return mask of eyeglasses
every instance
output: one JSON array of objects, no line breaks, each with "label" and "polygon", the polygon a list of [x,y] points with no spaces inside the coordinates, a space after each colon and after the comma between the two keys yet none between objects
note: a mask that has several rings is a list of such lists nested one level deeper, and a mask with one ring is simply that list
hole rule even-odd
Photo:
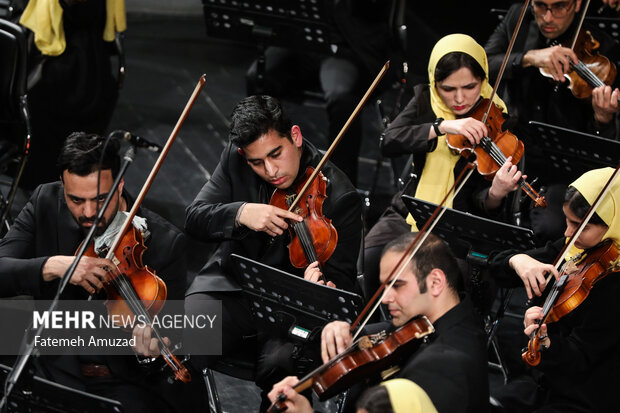
[{"label": "eyeglasses", "polygon": [[558,18],[564,17],[567,13],[572,7],[576,3],[573,1],[566,1],[558,2],[548,5],[541,1],[533,1],[533,10],[535,14],[543,16],[550,10],[552,16]]}]

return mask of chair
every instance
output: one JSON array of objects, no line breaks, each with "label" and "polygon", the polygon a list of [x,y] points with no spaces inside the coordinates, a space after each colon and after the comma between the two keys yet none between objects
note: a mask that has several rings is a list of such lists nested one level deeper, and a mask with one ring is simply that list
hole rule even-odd
[{"label": "chair", "polygon": [[10,171],[14,177],[8,182],[9,190],[6,199],[0,191],[0,234],[9,229],[11,221],[10,216],[10,211],[28,156],[31,137],[31,129],[26,90],[27,72],[27,36],[24,28],[7,20],[0,19],[0,55],[3,63],[0,68],[0,172]]}]

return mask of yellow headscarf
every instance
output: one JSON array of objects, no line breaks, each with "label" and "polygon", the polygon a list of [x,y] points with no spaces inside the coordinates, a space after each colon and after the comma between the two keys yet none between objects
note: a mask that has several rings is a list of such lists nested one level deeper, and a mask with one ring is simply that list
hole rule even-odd
[{"label": "yellow headscarf", "polygon": [[[433,49],[429,59],[428,70],[431,100],[431,106],[436,117],[451,120],[457,117],[443,101],[437,91],[434,75],[437,63],[446,55],[453,52],[463,52],[473,57],[480,65],[487,76],[483,81],[481,87],[481,97],[488,98],[492,94],[492,88],[488,82],[488,63],[486,54],[483,47],[478,44],[472,37],[462,34],[452,34],[444,37],[437,42]],[[454,183],[454,168],[460,156],[452,152],[447,145],[445,136],[440,136],[438,140],[436,149],[426,155],[425,165],[416,190],[415,197],[420,199],[439,204]],[[505,112],[506,104],[495,94],[493,101]],[[411,230],[416,230],[413,218],[409,215],[406,221],[413,226]],[[446,206],[452,207],[452,199],[448,199]]]},{"label": "yellow headscarf", "polygon": [[[612,239],[616,245],[620,245],[620,178],[616,178],[603,200],[596,210],[597,215],[608,225],[608,231],[603,235],[603,239]],[[594,203],[598,195],[613,173],[615,169],[608,167],[589,171],[585,173],[570,185],[579,191],[590,205]],[[568,254],[572,256],[580,250],[574,249]]]},{"label": "yellow headscarf", "polygon": [[[63,10],[58,0],[30,0],[20,19],[20,24],[31,30],[34,34],[34,40],[37,47],[43,55],[57,56],[63,53],[66,47],[66,42],[63,24]],[[106,41],[113,41],[115,37],[116,32],[122,32],[126,30],[125,0],[106,0],[106,21],[104,29],[103,38]]]},{"label": "yellow headscarf", "polygon": [[438,413],[426,392],[418,384],[406,379],[400,378],[386,381],[380,384],[386,387],[394,413]]}]

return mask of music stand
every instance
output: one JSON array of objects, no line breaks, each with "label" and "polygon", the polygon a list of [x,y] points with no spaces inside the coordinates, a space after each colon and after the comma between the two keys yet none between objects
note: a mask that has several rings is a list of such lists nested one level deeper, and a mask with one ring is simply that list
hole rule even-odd
[{"label": "music stand", "polygon": [[264,330],[280,335],[284,333],[296,341],[305,342],[311,338],[314,331],[321,328],[330,321],[339,320],[352,323],[363,303],[363,299],[360,295],[318,284],[242,256],[231,254],[235,277],[249,302],[254,321]]},{"label": "music stand", "polygon": [[[445,212],[433,230],[434,234],[445,240],[450,246],[456,257],[463,259],[472,265],[472,299],[480,305],[483,287],[480,276],[482,271],[487,265],[487,257],[493,251],[499,251],[511,249],[528,250],[535,247],[534,234],[532,230],[477,216],[469,213],[447,208]],[[507,382],[508,372],[499,350],[495,335],[500,320],[503,316],[513,291],[510,289],[501,293],[500,303],[494,319],[487,318],[487,346],[491,346],[499,363],[490,365],[501,370]],[[418,199],[410,195],[403,194],[401,198],[419,227],[423,227],[438,205]]]},{"label": "music stand", "polygon": [[326,54],[333,53],[343,42],[342,38],[331,23],[331,11],[326,0],[305,1],[301,0],[288,1],[276,0],[254,0],[250,1],[234,0],[203,0],[203,8],[208,36],[255,44],[257,48],[257,93],[262,93],[265,70],[265,47],[272,45],[307,51],[313,51]]},{"label": "music stand", "polygon": [[550,124],[530,120],[529,125],[535,129],[536,143],[541,149],[545,158],[549,160],[549,165],[562,175],[567,182],[571,182],[579,177],[585,172],[590,170],[608,166],[616,168],[620,151],[620,142]]},{"label": "music stand", "polygon": [[[54,413],[62,412],[67,413],[121,413],[125,411],[120,402],[65,386],[34,375],[31,381],[20,381],[10,396],[7,408],[9,412]],[[12,368],[0,363],[0,381],[4,382]]]}]

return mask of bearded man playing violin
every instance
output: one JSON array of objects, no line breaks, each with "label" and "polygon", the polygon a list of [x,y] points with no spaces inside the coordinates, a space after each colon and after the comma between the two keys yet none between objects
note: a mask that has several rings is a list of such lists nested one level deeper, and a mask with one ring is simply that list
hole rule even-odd
[{"label": "bearded man playing violin", "polygon": [[[563,231],[562,201],[565,189],[570,182],[564,171],[549,167],[548,157],[544,156],[539,143],[540,135],[528,122],[535,121],[546,123],[611,139],[620,139],[620,123],[619,116],[620,80],[617,76],[609,85],[593,88],[591,98],[577,99],[568,87],[570,83],[565,75],[572,71],[570,63],[578,63],[578,56],[584,56],[585,51],[570,48],[585,2],[581,0],[534,0],[526,14],[514,47],[508,59],[499,93],[517,123],[512,131],[525,143],[525,172],[530,176],[541,178],[538,183],[546,187],[547,209],[535,208],[530,213],[531,225],[541,243],[559,238]],[[485,45],[491,77],[496,77],[518,20],[521,6],[516,4],[511,7],[502,21],[496,28]],[[613,64],[620,61],[620,46],[607,32],[589,24],[586,19],[580,32],[583,36],[588,30],[600,45],[593,53],[606,57]],[[550,74],[544,77],[541,70]]]},{"label": "bearded man playing violin", "polygon": [[[425,315],[434,326],[435,332],[424,338],[419,348],[412,354],[400,362],[397,377],[406,378],[416,383],[427,393],[438,412],[487,412],[489,407],[489,393],[487,371],[486,340],[481,321],[469,297],[461,292],[462,276],[455,258],[446,242],[431,233],[382,300],[390,312],[391,320],[366,326],[363,333],[370,334],[382,331],[390,332],[404,325],[417,315]],[[352,335],[349,323],[334,320],[323,329],[321,341],[322,360],[326,363],[352,345]],[[411,232],[401,236],[386,245],[380,263],[380,277],[382,281],[394,279],[393,270],[418,233]],[[303,396],[295,394],[290,388],[298,381],[296,377],[288,377],[275,386],[269,396],[273,401],[281,391],[292,399],[285,402],[292,412],[312,411]]]},{"label": "bearded man playing violin", "polygon": [[[321,270],[314,262],[306,268],[297,269],[291,265],[287,246],[289,242],[289,222],[303,220],[299,215],[269,204],[270,198],[275,189],[294,191],[301,183],[306,169],[319,163],[321,155],[311,143],[304,139],[300,128],[291,122],[277,99],[269,96],[250,96],[240,101],[233,111],[230,132],[230,141],[223,151],[219,162],[212,176],[186,211],[186,232],[203,241],[220,243],[187,292],[186,311],[200,312],[200,300],[222,300],[223,314],[223,339],[222,348],[226,355],[249,347],[242,337],[255,337],[259,334],[252,320],[249,309],[234,278],[230,255],[234,253],[244,256],[315,282],[324,283],[319,277],[324,276],[328,286],[351,291],[356,291],[356,264],[361,241],[362,226],[360,197],[344,173],[328,161],[322,170],[327,182],[323,213],[330,219],[338,234],[338,242],[334,251]],[[258,350],[261,356],[256,380],[263,388],[270,389],[273,383],[286,375],[286,371],[295,370],[296,366],[291,365],[290,350],[276,351],[272,346],[293,347],[286,342],[276,344],[272,341],[259,339],[259,344],[271,348]]]},{"label": "bearded man playing violin", "polygon": [[[64,143],[58,161],[60,181],[41,185],[35,189],[29,201],[17,217],[14,224],[0,242],[0,293],[2,297],[29,295],[36,300],[52,300],[57,290],[60,279],[69,267],[80,244],[92,226],[98,211],[110,190],[120,167],[119,143],[111,140],[104,151],[104,139],[96,135],[77,132],[70,135]],[[80,355],[44,356],[38,358],[37,366],[43,366],[39,374],[48,379],[65,385],[120,401],[126,411],[186,411],[192,404],[205,406],[200,383],[204,383],[199,373],[192,374],[193,382],[168,384],[168,374],[159,370],[162,364],[157,341],[150,338],[150,330],[135,327],[134,334],[137,338],[134,350],[137,356],[102,356]],[[182,300],[186,282],[185,237],[179,230],[159,216],[142,206],[137,214],[146,220],[146,229],[150,235],[146,236],[143,260],[167,284],[167,299]],[[62,300],[83,300],[100,291],[111,278],[116,275],[114,263],[109,259],[83,256],[61,296]],[[99,236],[107,230],[119,212],[131,208],[133,201],[123,189],[122,179],[96,231]]]},{"label": "bearded man playing violin", "polygon": [[[567,311],[565,307],[555,307],[554,302],[550,302],[559,320],[540,325],[539,337],[542,347],[540,363],[534,369],[534,377],[539,383],[542,393],[539,398],[541,405],[531,407],[530,412],[539,407],[535,412],[609,412],[617,410],[616,392],[620,384],[620,358],[618,352],[620,344],[620,332],[616,324],[616,316],[620,311],[620,302],[617,298],[620,293],[620,267],[617,259],[611,262],[601,261],[591,266],[595,273],[586,274],[576,270],[575,277],[592,280],[604,270],[609,271],[588,290],[578,289],[576,295],[566,302],[576,306]],[[611,167],[588,171],[571,184],[566,192],[563,209],[566,217],[565,237],[538,249],[524,252],[516,251],[506,251],[491,257],[490,262],[499,282],[506,286],[518,286],[523,282],[530,298],[541,296],[547,283],[546,277],[560,279],[560,274],[553,263],[569,238],[573,236],[587,212],[614,171]],[[600,248],[605,248],[602,241],[611,241],[616,251],[620,243],[620,180],[616,180],[594,214],[577,238],[573,248],[568,253],[568,258],[575,257],[580,253],[593,254]],[[544,313],[540,305],[534,305],[527,310],[524,317],[525,335],[531,337],[540,324]],[[583,301],[573,299],[582,293],[586,294]],[[573,267],[579,270],[579,261]],[[568,269],[567,275],[574,270]]]}]

